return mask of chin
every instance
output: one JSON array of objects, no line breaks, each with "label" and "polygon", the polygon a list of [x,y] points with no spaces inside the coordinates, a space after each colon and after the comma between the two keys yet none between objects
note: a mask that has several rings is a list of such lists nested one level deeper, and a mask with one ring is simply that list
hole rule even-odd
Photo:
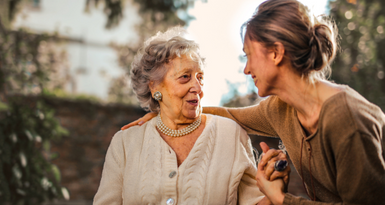
[{"label": "chin", "polygon": [[263,91],[258,90],[258,96],[263,97],[265,97],[270,96],[265,92],[261,92]]},{"label": "chin", "polygon": [[192,111],[194,110],[190,110],[186,112],[185,117],[190,119],[194,119],[199,117],[202,113],[201,114],[201,110],[196,110]]}]

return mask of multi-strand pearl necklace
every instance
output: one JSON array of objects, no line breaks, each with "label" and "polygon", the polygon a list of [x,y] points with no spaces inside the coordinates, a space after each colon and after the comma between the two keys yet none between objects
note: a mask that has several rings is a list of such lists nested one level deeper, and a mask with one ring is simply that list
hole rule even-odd
[{"label": "multi-strand pearl necklace", "polygon": [[180,137],[188,134],[192,132],[198,128],[200,126],[201,122],[201,116],[199,116],[199,119],[193,122],[193,123],[181,130],[174,130],[169,128],[165,125],[164,124],[159,113],[157,117],[157,128],[163,133],[169,136],[174,137]]}]

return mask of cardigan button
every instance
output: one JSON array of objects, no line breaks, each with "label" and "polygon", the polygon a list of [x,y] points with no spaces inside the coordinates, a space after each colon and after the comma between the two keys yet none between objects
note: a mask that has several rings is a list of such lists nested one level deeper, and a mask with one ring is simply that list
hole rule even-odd
[{"label": "cardigan button", "polygon": [[172,178],[176,175],[176,171],[172,171],[169,175],[170,178]]},{"label": "cardigan button", "polygon": [[174,205],[174,199],[170,198],[166,201],[166,204],[169,205]]}]

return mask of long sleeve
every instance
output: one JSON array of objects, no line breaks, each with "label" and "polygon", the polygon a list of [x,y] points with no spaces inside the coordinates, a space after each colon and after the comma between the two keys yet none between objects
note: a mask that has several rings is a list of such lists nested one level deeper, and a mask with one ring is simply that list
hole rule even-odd
[{"label": "long sleeve", "polygon": [[338,205],[361,204],[369,204],[373,205],[380,204],[384,204],[385,200],[384,190],[385,186],[385,162],[383,156],[383,147],[381,147],[381,138],[377,136],[371,136],[367,134],[356,131],[346,140],[344,140],[340,143],[335,145],[337,151],[334,153],[337,173],[336,182],[337,190],[342,201],[341,203],[336,203],[314,202],[300,197],[296,197],[289,194],[285,195],[284,204],[313,205]]},{"label": "long sleeve", "polygon": [[273,106],[277,104],[271,102],[279,100],[278,97],[273,96],[262,101],[258,104],[253,106],[238,108],[211,107],[204,107],[202,112],[217,115],[224,117],[229,118],[235,121],[240,125],[246,130],[248,134],[255,134],[265,136],[272,136],[276,137],[277,135],[276,131],[275,131],[271,122],[273,120],[271,117],[273,113],[277,113],[277,109]]},{"label": "long sleeve", "polygon": [[367,134],[356,131],[350,138],[340,145],[336,154],[337,176],[337,189],[343,201],[347,203],[364,204],[384,204],[385,200],[384,187],[385,189],[385,164],[383,156],[383,147],[381,147],[381,137],[377,136],[371,136]]},{"label": "long sleeve", "polygon": [[123,175],[122,171],[124,167],[124,158],[123,160],[124,152],[123,147],[122,138],[120,134],[122,132],[118,132],[113,138],[109,147],[107,151],[101,180],[100,185],[94,199],[93,205],[103,205],[107,204],[112,205],[119,205],[123,203],[122,198]]}]

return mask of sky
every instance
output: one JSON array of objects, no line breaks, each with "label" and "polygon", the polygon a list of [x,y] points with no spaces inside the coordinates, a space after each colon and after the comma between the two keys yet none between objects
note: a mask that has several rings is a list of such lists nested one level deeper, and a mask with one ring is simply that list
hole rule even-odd
[{"label": "sky", "polygon": [[[204,2],[197,0],[193,8],[189,9],[189,14],[195,17],[186,28],[190,35],[200,46],[202,55],[206,58],[204,96],[202,100],[203,106],[219,106],[223,96],[229,92],[228,82],[239,85],[238,90],[241,94],[247,94],[247,78],[243,73],[244,64],[239,60],[239,56],[243,55],[242,49],[243,45],[240,36],[240,27],[254,12],[262,0],[208,0]],[[88,42],[107,46],[109,42],[125,43],[137,40],[134,30],[134,25],[140,21],[140,17],[136,15],[136,8],[127,4],[124,11],[125,17],[115,29],[105,30],[106,17],[101,8],[92,10],[88,13],[84,13],[85,0],[41,0],[41,8],[36,10],[23,9],[14,21],[14,28],[26,27],[36,32],[58,32],[63,36],[67,36],[75,38],[81,38]],[[78,76],[78,92],[96,95],[103,99],[107,96],[107,91],[109,80],[123,74],[123,70],[118,67],[112,51],[105,48],[92,54],[92,51],[87,51],[86,60],[77,60],[73,63],[73,67],[79,66],[83,63],[90,67],[88,76]],[[327,0],[299,0],[310,8],[316,15],[327,13]],[[78,55],[85,49],[72,46],[69,50],[69,55]],[[104,77],[100,77],[100,73],[104,73]],[[71,72],[77,72],[74,67]]]}]

